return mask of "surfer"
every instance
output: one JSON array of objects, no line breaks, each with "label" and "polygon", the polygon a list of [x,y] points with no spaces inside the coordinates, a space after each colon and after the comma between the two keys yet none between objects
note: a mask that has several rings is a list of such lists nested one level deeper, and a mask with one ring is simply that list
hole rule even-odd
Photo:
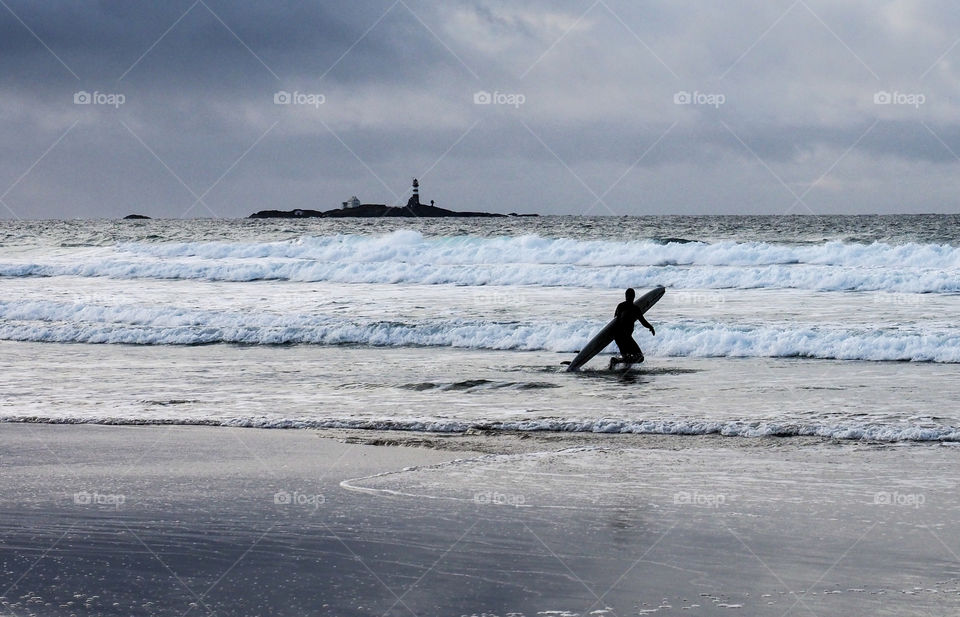
[{"label": "surfer", "polygon": [[628,288],[625,292],[625,301],[620,303],[616,308],[615,313],[616,330],[614,339],[620,351],[624,363],[643,362],[643,355],[641,349],[632,336],[634,329],[634,322],[638,321],[651,332],[651,336],[656,334],[653,326],[645,320],[643,313],[634,305],[635,293],[634,289]]}]

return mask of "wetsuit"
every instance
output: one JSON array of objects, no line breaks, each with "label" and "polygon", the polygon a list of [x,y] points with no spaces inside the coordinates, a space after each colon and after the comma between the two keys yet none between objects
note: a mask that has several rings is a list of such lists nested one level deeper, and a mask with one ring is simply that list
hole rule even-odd
[{"label": "wetsuit", "polygon": [[632,302],[624,301],[619,304],[615,311],[616,326],[615,341],[624,360],[638,359],[642,361],[643,355],[639,346],[632,336],[635,320],[639,322],[648,329],[652,328],[641,312]]}]

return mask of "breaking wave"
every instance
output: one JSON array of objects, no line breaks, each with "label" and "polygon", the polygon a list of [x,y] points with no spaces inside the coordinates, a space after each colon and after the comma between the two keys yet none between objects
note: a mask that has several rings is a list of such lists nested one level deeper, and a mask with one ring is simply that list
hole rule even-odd
[{"label": "breaking wave", "polygon": [[[456,319],[410,321],[352,320],[337,316],[259,312],[234,312],[133,305],[108,306],[47,301],[0,302],[0,340],[46,342],[157,345],[192,345],[222,343],[258,345],[306,344],[327,345],[352,344],[378,346],[426,346],[483,349],[577,352],[604,324],[593,320],[510,322]],[[686,357],[791,357],[854,360],[960,363],[960,333],[945,329],[806,327],[773,324],[753,325],[675,321],[658,326],[657,337],[643,339],[643,347],[656,355]]]},{"label": "breaking wave", "polygon": [[834,241],[816,245],[797,246],[759,242],[724,242],[708,243],[674,238],[625,242],[548,238],[532,235],[516,237],[426,236],[417,231],[403,230],[380,236],[339,235],[319,237],[307,236],[283,242],[249,243],[203,242],[153,244],[145,243],[118,244],[117,251],[163,258],[192,257],[205,259],[262,258],[303,259],[320,262],[364,263],[385,262],[422,263],[432,265],[465,265],[507,263],[563,264],[594,267],[687,265],[750,266],[801,264],[858,267],[891,266],[960,269],[960,248],[944,244],[859,244]]},{"label": "breaking wave", "polygon": [[633,242],[594,241],[534,236],[513,237],[427,236],[415,231],[406,230],[380,236],[340,235],[319,237],[307,236],[280,242],[232,242],[126,243],[71,255],[68,259],[0,263],[0,277],[62,276],[240,281],[274,280],[351,283],[568,286],[594,288],[616,288],[662,284],[676,288],[716,289],[791,288],[830,291],[885,291],[911,293],[960,293],[960,248],[944,244],[857,244],[838,241],[802,246],[756,242],[637,241]]}]

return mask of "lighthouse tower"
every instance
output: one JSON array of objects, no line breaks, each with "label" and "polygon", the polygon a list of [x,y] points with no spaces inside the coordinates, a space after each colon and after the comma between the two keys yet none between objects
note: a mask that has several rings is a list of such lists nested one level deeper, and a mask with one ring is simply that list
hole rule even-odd
[{"label": "lighthouse tower", "polygon": [[412,185],[412,194],[407,203],[407,207],[416,206],[420,206],[419,195],[419,184],[418,180],[414,177]]}]

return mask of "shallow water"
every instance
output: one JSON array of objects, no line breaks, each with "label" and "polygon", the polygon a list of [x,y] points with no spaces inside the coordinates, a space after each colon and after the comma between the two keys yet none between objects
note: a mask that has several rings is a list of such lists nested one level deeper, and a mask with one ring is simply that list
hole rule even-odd
[{"label": "shallow water", "polygon": [[1,386],[0,418],[21,420],[68,422],[220,424],[233,426],[398,428],[409,430],[463,431],[470,427],[574,431],[745,435],[810,435],[888,440],[960,440],[960,416],[952,402],[960,398],[960,389],[952,364],[860,362],[738,358],[654,358],[628,372],[607,370],[595,362],[579,373],[567,373],[559,362],[566,354],[417,347],[212,345],[204,346],[151,346],[21,343],[2,344],[4,382]]}]

